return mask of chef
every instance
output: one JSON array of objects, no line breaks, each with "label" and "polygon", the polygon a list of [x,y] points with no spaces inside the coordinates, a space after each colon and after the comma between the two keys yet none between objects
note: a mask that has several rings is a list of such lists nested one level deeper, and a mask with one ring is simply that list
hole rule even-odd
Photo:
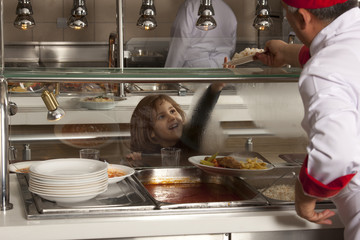
[{"label": "chef", "polygon": [[[308,136],[307,155],[299,175],[299,181],[296,186],[296,195],[295,204],[298,215],[312,222],[323,224],[332,224],[331,218],[335,213],[327,209],[322,211],[315,211],[316,201],[329,197],[337,207],[339,215],[345,226],[344,239],[360,239],[360,96],[360,73],[358,69],[360,65],[360,13],[358,6],[358,0],[314,0],[310,1],[298,0],[282,0],[286,13],[286,17],[298,36],[305,46],[300,48],[296,46],[292,46],[278,40],[273,40],[266,43],[266,54],[257,54],[256,58],[271,66],[279,66],[285,63],[291,54],[298,63],[304,64],[299,80],[299,89],[303,102],[305,112],[302,125]],[[304,56],[308,56],[308,61],[304,61]]]},{"label": "chef", "polygon": [[195,27],[198,17],[199,19],[198,12],[200,4],[200,0],[186,0],[180,7],[171,30],[171,40],[169,50],[166,61],[165,67],[173,67],[204,68],[221,68],[226,56],[229,60],[235,52],[236,40],[237,20],[231,8],[222,0],[213,0],[212,3],[215,13],[214,18],[217,24],[217,28],[207,31],[201,30]]}]

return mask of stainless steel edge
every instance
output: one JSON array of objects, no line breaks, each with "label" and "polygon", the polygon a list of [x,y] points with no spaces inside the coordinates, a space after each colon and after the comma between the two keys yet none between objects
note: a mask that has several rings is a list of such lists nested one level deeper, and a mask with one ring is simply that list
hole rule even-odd
[{"label": "stainless steel edge", "polygon": [[148,76],[140,77],[82,77],[67,77],[65,74],[61,79],[54,77],[7,77],[8,82],[97,82],[101,81],[114,82],[130,83],[132,82],[155,83],[160,83],[164,82],[173,83],[173,82],[177,83],[181,82],[182,83],[190,82],[188,83],[198,83],[205,82],[203,83],[216,82],[239,83],[272,83],[281,82],[298,82],[298,78],[292,77],[262,77],[256,78],[240,77],[236,76],[232,77],[225,77],[221,78],[219,77],[215,78],[203,77],[204,78],[196,77],[179,77],[159,78],[153,79]]},{"label": "stainless steel edge", "polygon": [[8,130],[9,126],[8,119],[9,116],[8,111],[8,86],[6,81],[3,77],[0,80],[0,117],[1,121],[0,126],[0,160],[1,170],[0,174],[1,178],[1,204],[0,206],[2,211],[12,209],[12,205],[10,202],[9,172],[8,169],[8,152],[9,147],[8,136]]}]

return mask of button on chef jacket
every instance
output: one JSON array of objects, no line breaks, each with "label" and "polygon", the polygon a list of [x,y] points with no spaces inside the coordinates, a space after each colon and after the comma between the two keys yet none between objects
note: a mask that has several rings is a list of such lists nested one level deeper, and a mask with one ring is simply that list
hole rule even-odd
[{"label": "button on chef jacket", "polygon": [[196,28],[196,23],[199,17],[198,12],[200,4],[200,0],[186,0],[180,7],[171,30],[171,40],[169,50],[166,61],[165,67],[177,67],[200,68],[221,68],[225,57],[231,58],[235,51],[237,22],[235,15],[229,6],[221,0],[213,0],[212,3],[215,13],[214,18],[217,23],[217,28],[208,31],[204,31]]}]

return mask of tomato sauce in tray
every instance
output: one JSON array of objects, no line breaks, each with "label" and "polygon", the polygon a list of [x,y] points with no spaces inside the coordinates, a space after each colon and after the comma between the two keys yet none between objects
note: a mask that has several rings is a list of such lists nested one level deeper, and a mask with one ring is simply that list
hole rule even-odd
[{"label": "tomato sauce in tray", "polygon": [[145,184],[144,186],[151,195],[155,199],[162,202],[179,204],[182,203],[190,203],[213,202],[236,201],[244,200],[244,198],[238,195],[230,189],[228,189],[221,185],[213,183],[176,183],[172,184],[171,183],[167,184]]},{"label": "tomato sauce in tray", "polygon": [[262,205],[267,204],[266,199],[260,196],[259,192],[248,185],[241,179],[236,177],[211,174],[209,174],[195,167],[190,168],[175,168],[149,169],[137,170],[136,177],[144,189],[153,200],[159,209],[202,208],[233,207]]}]

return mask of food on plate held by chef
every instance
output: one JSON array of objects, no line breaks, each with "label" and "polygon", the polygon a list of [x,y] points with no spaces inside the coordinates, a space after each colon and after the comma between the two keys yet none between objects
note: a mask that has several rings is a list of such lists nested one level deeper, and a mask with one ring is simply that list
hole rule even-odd
[{"label": "food on plate held by chef", "polygon": [[230,156],[220,157],[216,157],[217,153],[216,156],[214,153],[214,155],[210,157],[206,157],[202,160],[199,162],[204,165],[216,167],[220,167],[238,169],[247,169],[252,170],[267,169],[267,164],[261,160],[255,157],[256,158],[249,158],[245,161],[247,162],[242,161],[238,161],[232,157]]},{"label": "food on plate held by chef", "polygon": [[244,50],[238,53],[235,53],[232,59],[233,60],[239,59],[245,57],[249,56],[253,56],[257,53],[261,53],[264,52],[264,49],[254,48],[245,48]]}]

